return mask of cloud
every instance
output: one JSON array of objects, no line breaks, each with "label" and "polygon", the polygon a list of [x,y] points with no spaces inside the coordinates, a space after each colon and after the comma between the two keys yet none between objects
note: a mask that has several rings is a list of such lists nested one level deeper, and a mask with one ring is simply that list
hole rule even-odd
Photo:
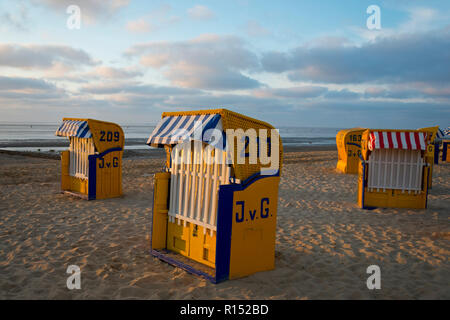
[{"label": "cloud", "polygon": [[29,78],[17,77],[10,77],[0,76],[0,91],[17,90],[47,90],[54,89],[54,85],[51,84],[44,80],[40,79]]},{"label": "cloud", "polygon": [[0,98],[18,100],[25,101],[23,100],[37,99],[41,100],[46,99],[59,99],[66,96],[66,92],[53,84],[41,79],[18,77],[10,77],[0,76]]},{"label": "cloud", "polygon": [[152,31],[155,30],[155,26],[154,26],[149,22],[142,18],[133,21],[129,21],[126,26],[126,29],[131,32],[136,33],[147,33]]},{"label": "cloud", "polygon": [[130,69],[132,68],[118,68],[106,66],[100,66],[95,68],[91,71],[84,75],[91,78],[110,79],[129,79],[144,75],[141,71],[135,70]]},{"label": "cloud", "polygon": [[194,19],[199,20],[208,20],[214,18],[215,16],[214,12],[209,9],[208,7],[201,5],[197,5],[187,10],[189,16]]},{"label": "cloud", "polygon": [[316,43],[312,45],[303,45],[286,52],[268,52],[263,54],[261,62],[263,67],[266,71],[275,73],[286,72],[288,77],[291,81],[309,81],[327,83],[338,83],[391,82],[395,83],[419,81],[430,82],[450,82],[450,30],[447,28],[419,34],[400,34],[395,36],[382,38],[366,42],[361,45],[354,45],[344,42],[340,44],[335,41],[332,46],[325,43]]},{"label": "cloud", "polygon": [[77,67],[84,66],[94,66],[97,62],[93,60],[89,54],[82,50],[60,45],[34,45],[12,44],[0,44],[0,66],[7,67],[11,67],[25,69],[44,69],[53,67],[59,63],[69,66]]},{"label": "cloud", "polygon": [[183,87],[218,90],[250,89],[260,87],[261,83],[243,73],[247,71],[256,71],[259,67],[259,61],[257,55],[246,48],[246,44],[239,38],[232,36],[204,35],[187,41],[169,42],[155,42],[133,46],[125,54],[130,57],[140,57],[140,62],[145,66],[153,68],[161,68],[163,74],[175,85]]},{"label": "cloud", "polygon": [[261,37],[268,36],[272,34],[268,29],[264,27],[258,22],[254,20],[251,20],[246,23],[244,29],[248,36],[253,37]]},{"label": "cloud", "polygon": [[173,8],[168,4],[162,4],[151,11],[147,14],[135,20],[130,21],[126,24],[126,28],[129,32],[136,33],[142,33],[155,32],[167,27],[174,25],[181,20],[178,16],[171,14]]},{"label": "cloud", "polygon": [[357,99],[361,97],[361,94],[347,89],[343,89],[339,90],[333,90],[328,92],[323,96],[328,99],[339,100],[346,100]]},{"label": "cloud", "polygon": [[21,1],[16,9],[13,13],[9,12],[0,12],[0,31],[6,32],[7,31],[17,31],[21,32],[28,31],[28,25],[29,17],[28,8]]},{"label": "cloud", "polygon": [[116,82],[117,83],[99,84],[90,84],[83,87],[80,91],[84,93],[89,93],[93,94],[106,95],[118,93],[123,94],[123,93],[130,94],[138,94],[150,96],[163,96],[184,95],[188,95],[201,94],[202,91],[193,89],[189,89],[173,87],[159,86],[152,85],[148,84],[144,84],[139,82],[129,82],[125,84]]},{"label": "cloud", "polygon": [[121,9],[125,7],[129,4],[130,0],[103,0],[99,1],[85,0],[75,0],[77,1],[69,0],[33,0],[34,3],[39,4],[51,9],[56,12],[62,15],[67,15],[66,10],[68,6],[72,5],[76,5],[80,7],[82,23],[85,21],[89,23],[94,23],[100,19],[107,19],[114,15]]},{"label": "cloud", "polygon": [[320,96],[327,92],[328,88],[320,86],[298,86],[300,87],[280,88],[269,88],[257,90],[253,92],[257,97],[263,97],[267,98],[267,97],[290,98],[315,98]]},{"label": "cloud", "polygon": [[381,99],[379,98],[396,99],[402,100],[405,99],[413,99],[417,98],[426,99],[436,99],[440,100],[445,99],[449,99],[450,103],[450,85],[439,85],[439,84],[432,86],[426,83],[413,83],[406,85],[393,85],[381,87],[370,87],[366,88],[364,94],[364,98],[374,98]]}]

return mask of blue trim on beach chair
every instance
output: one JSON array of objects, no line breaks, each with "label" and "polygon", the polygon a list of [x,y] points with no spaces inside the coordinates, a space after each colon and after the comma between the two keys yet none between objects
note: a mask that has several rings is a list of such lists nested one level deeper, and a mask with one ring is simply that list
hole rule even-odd
[{"label": "blue trim on beach chair", "polygon": [[121,151],[124,150],[120,147],[116,147],[107,150],[99,154],[90,155],[88,156],[89,168],[88,192],[88,200],[94,200],[96,199],[97,179],[96,181],[97,163],[97,159],[101,158],[107,154],[113,152],[117,151]]},{"label": "blue trim on beach chair", "polygon": [[448,144],[450,144],[450,142],[443,142],[443,148],[442,157],[442,161],[444,161],[445,162],[447,158],[447,152]]},{"label": "blue trim on beach chair", "polygon": [[440,151],[439,147],[439,143],[435,143],[434,146],[434,164],[439,164],[439,155]]}]

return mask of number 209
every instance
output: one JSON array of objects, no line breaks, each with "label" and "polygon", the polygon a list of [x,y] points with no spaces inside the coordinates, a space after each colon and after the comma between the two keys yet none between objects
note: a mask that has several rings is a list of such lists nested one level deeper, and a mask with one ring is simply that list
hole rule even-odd
[{"label": "number 209", "polygon": [[100,136],[101,134],[100,141],[109,141],[107,142],[115,141],[115,142],[119,141],[120,137],[120,133],[116,131],[117,132],[106,131],[108,132],[102,131],[100,131]]}]

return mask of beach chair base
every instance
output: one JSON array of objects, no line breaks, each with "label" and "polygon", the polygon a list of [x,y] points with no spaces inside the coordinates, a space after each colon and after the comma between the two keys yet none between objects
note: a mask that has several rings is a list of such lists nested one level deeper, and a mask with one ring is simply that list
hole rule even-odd
[{"label": "beach chair base", "polygon": [[[218,195],[218,211],[217,232],[204,234],[201,226],[196,226],[191,222],[177,224],[169,221],[168,212],[170,173],[155,173],[154,191],[150,245],[152,255],[168,263],[181,268],[193,274],[198,275],[214,283],[218,283],[225,280],[244,277],[262,271],[272,270],[275,266],[275,243],[277,204],[278,196],[279,174],[268,176],[257,175],[240,184],[220,185]],[[215,259],[210,258],[215,255]]]},{"label": "beach chair base", "polygon": [[215,269],[194,261],[180,254],[178,254],[168,250],[159,250],[151,249],[150,254],[159,259],[176,267],[178,267],[190,273],[195,275],[200,276],[211,282],[216,284],[221,281],[216,278]]},{"label": "beach chair base", "polygon": [[63,190],[61,193],[70,195],[71,196],[77,197],[85,200],[91,200],[93,199],[89,199],[88,195],[84,194],[71,191]]}]

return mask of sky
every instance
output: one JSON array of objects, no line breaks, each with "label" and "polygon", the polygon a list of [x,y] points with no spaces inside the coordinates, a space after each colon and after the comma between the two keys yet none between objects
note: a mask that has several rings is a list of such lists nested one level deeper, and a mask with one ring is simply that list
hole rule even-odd
[{"label": "sky", "polygon": [[[0,0],[0,122],[58,122],[64,117],[93,118],[127,124],[156,124],[164,111],[225,108],[267,121],[276,126],[400,128],[415,128],[438,125],[444,127],[450,126],[450,2],[428,0],[366,1],[362,0],[320,1],[281,0],[272,2],[252,0],[205,1],[73,0]],[[72,4],[80,11],[79,20],[74,14]],[[374,11],[367,9],[373,5],[379,7],[379,15]],[[378,28],[371,27],[374,21],[379,21]]]}]

